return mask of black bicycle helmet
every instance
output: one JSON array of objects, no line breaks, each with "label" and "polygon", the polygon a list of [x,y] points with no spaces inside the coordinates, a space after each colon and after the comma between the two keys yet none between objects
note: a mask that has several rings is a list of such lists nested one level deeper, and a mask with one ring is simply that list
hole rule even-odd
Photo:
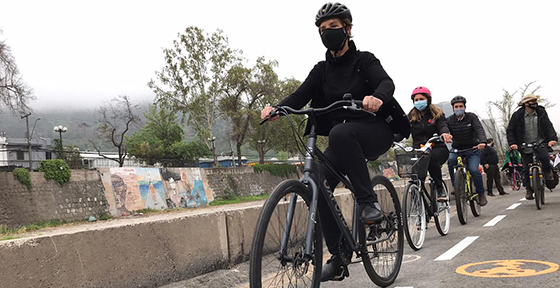
[{"label": "black bicycle helmet", "polygon": [[349,19],[352,23],[352,17],[349,9],[344,5],[337,2],[334,3],[331,2],[324,4],[318,12],[316,16],[315,23],[318,28],[323,20],[334,18]]},{"label": "black bicycle helmet", "polygon": [[452,107],[455,103],[464,102],[462,103],[466,105],[466,103],[467,101],[465,97],[459,95],[452,98],[451,103]]}]

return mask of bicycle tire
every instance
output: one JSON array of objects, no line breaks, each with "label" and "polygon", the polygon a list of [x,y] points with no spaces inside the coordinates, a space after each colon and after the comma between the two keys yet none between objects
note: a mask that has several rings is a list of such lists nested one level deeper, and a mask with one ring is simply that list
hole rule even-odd
[{"label": "bicycle tire", "polygon": [[[382,287],[386,287],[392,284],[396,279],[400,270],[404,249],[404,235],[403,231],[401,205],[396,191],[390,180],[383,176],[374,176],[371,181],[373,189],[377,194],[378,201],[383,211],[385,220],[380,224],[369,225],[359,224],[358,229],[359,242],[361,247],[361,252],[362,262],[367,274],[375,284]],[[385,241],[370,245],[367,241],[371,241],[378,236],[387,236],[386,232],[393,232],[392,236]],[[376,234],[375,232],[376,228],[379,231],[386,231]],[[390,267],[383,267],[382,264],[389,264]]]},{"label": "bicycle tire", "polygon": [[[449,233],[450,225],[450,216],[451,218],[450,212],[451,208],[450,206],[449,197],[448,200],[443,202],[436,201],[437,209],[436,213],[437,213],[434,217],[436,228],[440,235],[443,236],[447,235]],[[448,192],[449,192],[444,181],[443,184],[443,189],[449,196]]]},{"label": "bicycle tire", "polygon": [[426,231],[426,212],[419,186],[413,183],[409,183],[403,196],[403,205],[402,209],[404,224],[403,226],[408,244],[412,249],[416,251],[422,248],[425,239]]},{"label": "bicycle tire", "polygon": [[468,220],[467,202],[466,189],[466,179],[464,172],[458,170],[455,175],[454,185],[455,193],[455,200],[457,211],[457,215],[460,223],[463,225],[467,224]]},{"label": "bicycle tire", "polygon": [[[481,207],[479,203],[479,199],[477,200],[473,199],[469,199],[469,203],[471,210],[471,211],[474,216],[475,217],[479,217],[481,214]],[[471,196],[473,192],[472,189],[476,189],[474,185],[474,181],[471,176],[470,182]],[[480,196],[481,195],[477,196],[480,197]]]},{"label": "bicycle tire", "polygon": [[[307,187],[297,180],[285,180],[276,187],[265,202],[257,221],[250,254],[250,266],[249,277],[251,288],[261,288],[264,284],[268,287],[295,287],[319,287],[322,262],[322,235],[319,217],[316,217],[316,223],[314,235],[312,260],[299,265],[294,261],[281,262],[280,245],[287,218],[287,212],[291,196],[295,194],[304,201],[297,201],[290,233],[289,246],[285,254],[286,258],[299,259],[305,248],[305,242],[309,212],[309,204],[311,196]],[[296,279],[285,279],[292,276]]]},{"label": "bicycle tire", "polygon": [[534,193],[534,197],[537,209],[541,211],[541,201],[542,195],[545,193],[541,193],[541,191],[539,173],[538,169],[534,168],[531,172],[532,174],[531,185],[532,183]]},{"label": "bicycle tire", "polygon": [[514,182],[515,186],[514,190],[517,191],[519,191],[522,185],[521,180],[522,179],[520,174],[516,169],[514,172]]}]

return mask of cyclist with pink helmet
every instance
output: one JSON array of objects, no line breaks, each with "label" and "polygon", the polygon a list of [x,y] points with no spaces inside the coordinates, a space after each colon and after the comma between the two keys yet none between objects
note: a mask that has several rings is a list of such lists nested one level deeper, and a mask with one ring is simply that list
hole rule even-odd
[{"label": "cyclist with pink helmet", "polygon": [[[411,96],[414,106],[408,114],[408,116],[411,126],[411,132],[413,140],[413,148],[418,148],[435,134],[441,135],[446,143],[450,143],[452,138],[449,132],[445,115],[443,111],[432,103],[432,96],[430,90],[422,85],[413,90]],[[446,145],[441,142],[436,142],[433,147],[431,153],[421,159],[415,167],[420,180],[425,181],[428,170],[433,179],[436,187],[438,201],[446,201],[448,196],[443,188],[441,166],[445,163],[449,156],[449,151]]]}]

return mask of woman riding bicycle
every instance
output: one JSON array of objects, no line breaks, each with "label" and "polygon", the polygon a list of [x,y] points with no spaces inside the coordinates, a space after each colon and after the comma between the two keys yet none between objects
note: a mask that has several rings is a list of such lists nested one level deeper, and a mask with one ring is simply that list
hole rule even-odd
[{"label": "woman riding bicycle", "polygon": [[[452,137],[449,132],[445,115],[441,109],[432,104],[432,98],[430,90],[425,87],[421,86],[414,89],[411,95],[414,106],[408,114],[411,126],[411,132],[413,140],[413,148],[421,148],[420,145],[423,144],[435,134],[441,135],[446,143],[451,143]],[[441,167],[447,160],[449,156],[449,151],[446,145],[442,142],[436,142],[433,147],[431,153],[421,159],[415,167],[420,180],[424,182],[429,171],[437,190],[437,201],[446,201],[448,196],[443,188],[443,184]]]},{"label": "woman riding bicycle", "polygon": [[[316,64],[300,87],[292,94],[280,102],[277,106],[288,106],[298,110],[303,107],[310,101],[313,108],[325,107],[342,98],[345,93],[350,93],[354,99],[363,101],[363,109],[372,113],[348,111],[341,109],[325,115],[317,116],[316,134],[329,137],[329,145],[324,153],[331,163],[348,176],[355,190],[355,196],[360,207],[362,223],[370,224],[379,222],[384,218],[376,196],[373,191],[365,159],[375,159],[386,152],[391,147],[394,138],[393,134],[398,132],[406,138],[410,132],[401,108],[393,97],[395,87],[392,80],[385,71],[377,58],[371,53],[357,50],[352,38],[352,18],[349,8],[339,3],[326,3],[318,12],[315,18],[315,23],[324,46],[328,49],[326,53],[326,60]],[[321,281],[344,278],[344,268],[339,252],[338,245],[341,233],[322,193],[320,193],[318,208],[326,243],[332,256],[322,270]],[[326,181],[325,186],[332,191],[338,184],[338,180],[329,173],[324,165],[320,165],[319,171]],[[266,119],[275,108],[266,106],[261,112],[261,119]],[[389,125],[385,115],[398,115],[402,117],[395,116]]]}]

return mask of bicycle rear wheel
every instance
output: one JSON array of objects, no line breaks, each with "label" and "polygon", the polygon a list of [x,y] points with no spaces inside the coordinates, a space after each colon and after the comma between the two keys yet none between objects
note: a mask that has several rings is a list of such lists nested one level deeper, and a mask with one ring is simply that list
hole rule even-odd
[{"label": "bicycle rear wheel", "polygon": [[420,189],[415,183],[409,183],[403,196],[403,206],[402,213],[403,211],[404,229],[408,244],[413,250],[417,250],[421,249],[425,239],[426,229],[426,212]]},{"label": "bicycle rear wheel", "polygon": [[372,178],[372,185],[373,189],[377,195],[378,200],[384,214],[384,220],[381,224],[365,225],[360,223],[358,226],[358,234],[361,247],[361,256],[364,267],[369,277],[376,285],[384,287],[391,285],[395,280],[400,270],[403,255],[404,245],[401,206],[395,189],[391,182],[386,177],[380,176],[376,176]]},{"label": "bicycle rear wheel", "polygon": [[[469,202],[472,214],[476,217],[480,216],[481,212],[481,207],[479,203],[480,195],[478,196],[479,198],[478,199],[472,198],[474,199],[469,199]],[[474,185],[474,181],[471,176],[470,183],[470,195],[473,195],[473,189],[476,189]]]},{"label": "bicycle rear wheel", "polygon": [[536,206],[538,210],[541,210],[542,201],[543,193],[541,192],[545,190],[541,188],[541,181],[538,169],[534,168],[531,172],[531,183],[533,187],[534,195]]},{"label": "bicycle rear wheel", "polygon": [[[322,262],[322,236],[319,216],[317,218],[313,238],[313,247],[311,259],[306,259],[304,255],[309,211],[309,205],[311,196],[307,187],[297,180],[286,180],[278,185],[266,201],[258,218],[250,254],[250,288],[271,287],[319,287]],[[292,199],[296,199],[294,212],[291,216],[292,224],[288,226],[288,210]],[[288,246],[284,252],[280,251],[283,235],[288,231]]]},{"label": "bicycle rear wheel", "polygon": [[457,211],[457,215],[460,223],[463,225],[467,224],[468,216],[467,206],[466,185],[466,176],[463,171],[457,171],[455,175],[454,186],[456,199],[455,199]]},{"label": "bicycle rear wheel", "polygon": [[[448,234],[450,227],[450,210],[451,210],[450,206],[449,199],[447,201],[443,202],[436,201],[437,209],[436,213],[434,218],[436,227],[441,236],[444,236]],[[442,182],[445,193],[449,193],[445,182]]]},{"label": "bicycle rear wheel", "polygon": [[522,183],[521,184],[522,179],[520,174],[516,169],[513,174],[513,183],[512,188],[515,192],[516,191],[520,190]]}]

